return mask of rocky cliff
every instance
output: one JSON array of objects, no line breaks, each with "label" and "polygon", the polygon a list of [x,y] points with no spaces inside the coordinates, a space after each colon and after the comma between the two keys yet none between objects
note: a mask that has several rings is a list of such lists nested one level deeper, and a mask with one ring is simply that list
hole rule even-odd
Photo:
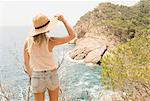
[{"label": "rocky cliff", "polygon": [[[73,51],[69,54],[72,59],[79,60],[84,60],[84,62],[89,63],[98,63],[101,58],[106,52],[107,49],[112,48],[117,45],[123,43],[124,43],[133,38],[142,34],[143,34],[142,30],[148,30],[150,26],[145,28],[142,24],[149,25],[150,23],[150,19],[148,19],[149,13],[141,13],[141,9],[146,12],[147,11],[146,7],[141,4],[136,4],[135,6],[131,7],[130,7],[108,3],[101,3],[92,11],[87,12],[86,14],[82,16],[78,22],[76,24],[74,28],[77,34],[77,38],[75,41],[76,46]],[[146,17],[143,19],[141,18]]]}]

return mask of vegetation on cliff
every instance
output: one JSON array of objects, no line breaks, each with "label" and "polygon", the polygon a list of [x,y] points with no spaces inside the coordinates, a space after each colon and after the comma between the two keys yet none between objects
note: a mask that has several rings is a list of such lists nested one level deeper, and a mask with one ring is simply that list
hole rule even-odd
[{"label": "vegetation on cliff", "polygon": [[[112,49],[109,50],[107,54],[103,57],[102,62],[102,82],[104,86],[108,89],[111,89],[115,91],[121,91],[125,93],[127,98],[131,98],[134,100],[141,100],[137,97],[149,97],[150,99],[150,1],[148,0],[141,0],[139,3],[134,6],[130,7],[121,6],[117,6],[109,3],[110,4],[101,4],[101,8],[108,8],[101,10],[106,14],[108,18],[104,19],[104,24],[108,24],[114,26],[115,26],[116,29],[120,28],[123,32],[123,30],[125,31],[128,27],[128,31],[132,29],[136,30],[135,31],[135,38],[125,43],[117,45],[117,46]],[[120,13],[116,14],[118,13],[114,11],[119,11]],[[144,100],[142,99],[142,101],[146,101]]]},{"label": "vegetation on cliff", "polygon": [[106,88],[114,90],[126,92],[127,96],[130,96],[136,93],[137,94],[141,96],[150,96],[150,39],[148,38],[142,37],[138,37],[124,44],[119,45],[112,50],[109,51],[109,55],[108,53],[102,60],[102,82]]}]

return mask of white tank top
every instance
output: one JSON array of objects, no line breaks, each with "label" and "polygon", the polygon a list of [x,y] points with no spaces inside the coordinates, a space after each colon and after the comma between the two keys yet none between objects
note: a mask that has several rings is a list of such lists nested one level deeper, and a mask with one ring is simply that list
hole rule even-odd
[{"label": "white tank top", "polygon": [[[49,37],[46,38],[48,38],[47,42],[45,41],[42,43],[40,47],[35,45],[31,45],[31,46],[30,50],[28,50],[30,58],[30,67],[31,67],[33,71],[37,71],[50,70],[56,69],[57,67],[56,63],[54,61],[53,56],[53,52],[49,52],[48,45]],[[28,44],[29,44],[33,43],[31,42],[33,39],[33,37],[29,38],[28,39]]]}]

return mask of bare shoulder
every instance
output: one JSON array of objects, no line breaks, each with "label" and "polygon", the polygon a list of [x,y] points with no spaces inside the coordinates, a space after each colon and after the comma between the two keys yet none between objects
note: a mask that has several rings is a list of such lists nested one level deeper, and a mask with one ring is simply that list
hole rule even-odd
[{"label": "bare shoulder", "polygon": [[49,42],[49,46],[54,46],[55,44],[55,37],[49,37],[48,42]]},{"label": "bare shoulder", "polygon": [[29,38],[27,37],[24,42],[24,48],[27,48],[27,46]]},{"label": "bare shoulder", "polygon": [[53,42],[55,40],[54,37],[49,37],[49,43]]},{"label": "bare shoulder", "polygon": [[28,43],[29,45],[33,40],[33,38],[31,37],[27,37],[24,41],[24,48],[27,48],[28,47]]}]

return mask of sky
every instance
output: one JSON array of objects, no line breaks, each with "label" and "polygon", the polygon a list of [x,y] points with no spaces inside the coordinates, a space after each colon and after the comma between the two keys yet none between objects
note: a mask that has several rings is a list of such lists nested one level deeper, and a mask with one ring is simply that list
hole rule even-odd
[{"label": "sky", "polygon": [[55,15],[58,14],[63,14],[66,19],[70,22],[71,25],[75,25],[75,24],[79,18],[87,12],[95,8],[99,3],[104,2],[111,2],[117,4],[121,4],[130,6],[133,5],[139,1],[140,0],[75,0],[77,1],[69,0],[52,0],[46,1],[36,0],[30,1],[32,0],[21,1],[23,0],[18,1],[8,0],[10,1],[4,0],[6,1],[0,1],[0,26],[28,26],[32,25],[32,18],[39,12],[41,12],[46,15],[50,17]]}]

